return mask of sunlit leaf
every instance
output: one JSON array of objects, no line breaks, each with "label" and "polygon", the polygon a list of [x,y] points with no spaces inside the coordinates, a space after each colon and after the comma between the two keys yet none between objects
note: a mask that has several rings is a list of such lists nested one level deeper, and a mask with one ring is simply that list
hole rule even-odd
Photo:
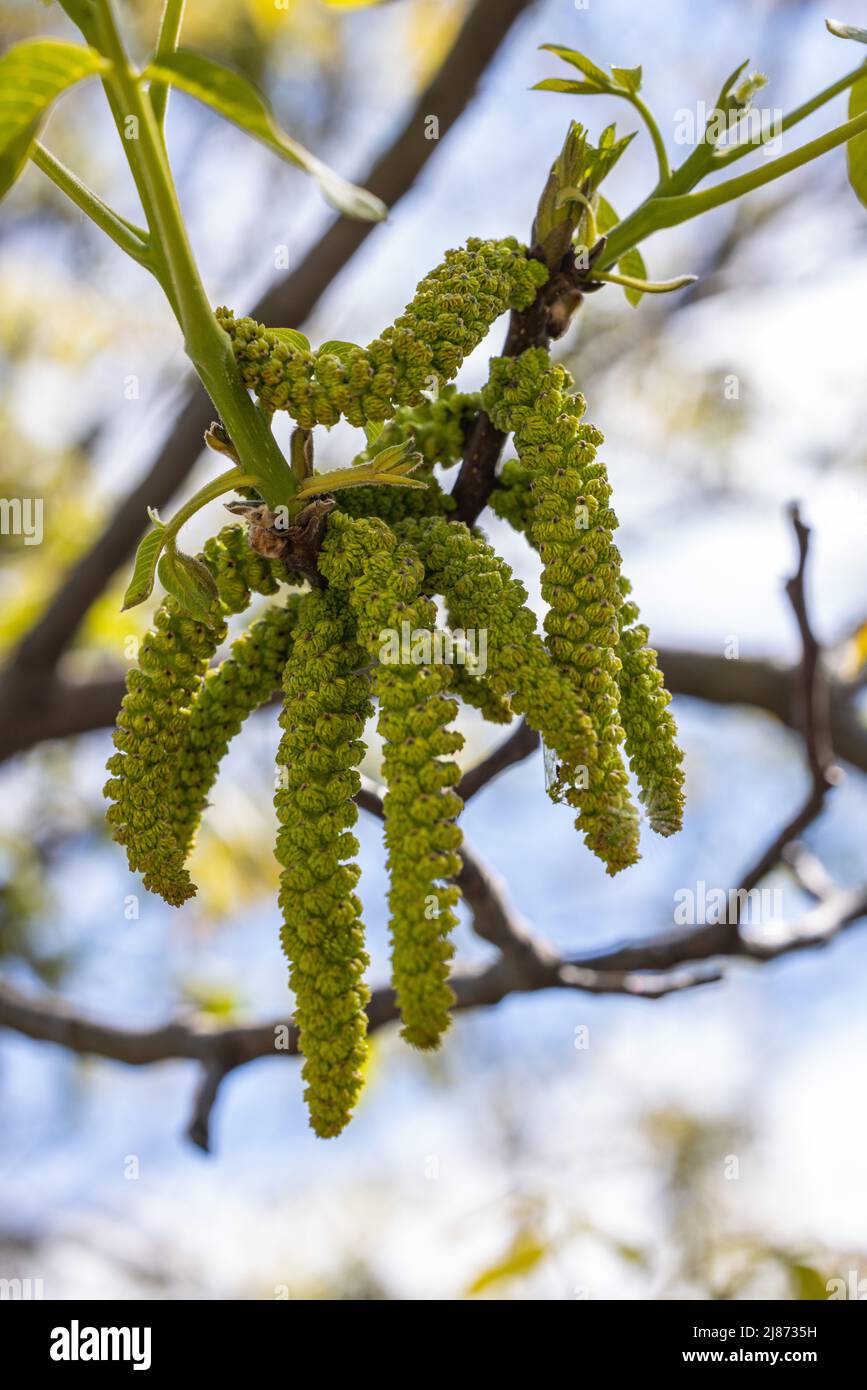
[{"label": "sunlit leaf", "polygon": [[274,328],[270,330],[273,335],[297,351],[309,352],[312,349],[310,343],[306,336],[298,330],[290,328]]},{"label": "sunlit leaf", "polygon": [[149,80],[173,85],[199,100],[259,140],[283,158],[297,165],[313,176],[326,200],[340,212],[359,220],[380,221],[388,214],[385,205],[374,195],[344,179],[282,130],[275,121],[264,99],[253,85],[241,74],[199,53],[182,49],[148,65],[144,75]]},{"label": "sunlit leaf", "polygon": [[567,79],[549,78],[535,84],[531,90],[556,92],[577,95],[600,94],[600,88],[592,83]]},{"label": "sunlit leaf", "polygon": [[481,1272],[468,1287],[467,1294],[471,1296],[478,1294],[515,1277],[527,1274],[541,1262],[549,1252],[549,1245],[538,1241],[534,1236],[521,1232],[516,1238],[511,1248],[504,1258]]},{"label": "sunlit leaf", "polygon": [[150,595],[153,589],[156,567],[165,540],[165,527],[155,519],[153,528],[144,535],[136,551],[133,574],[124,596],[123,609],[129,609],[145,601]]},{"label": "sunlit leaf", "polygon": [[328,340],[319,346],[318,351],[320,355],[334,355],[339,357],[348,350],[354,352],[358,350],[358,345],[344,340]]},{"label": "sunlit leaf", "polygon": [[[638,248],[632,248],[618,261],[618,268],[622,274],[644,280],[648,278],[644,260]],[[619,223],[620,219],[612,205],[600,194],[598,199],[597,214],[597,226],[600,233],[606,233]],[[631,305],[636,306],[642,298],[642,291],[624,286],[624,294]]]},{"label": "sunlit leaf", "polygon": [[[847,158],[850,183],[861,203],[867,206],[867,131],[854,137],[847,145]],[[850,121],[867,113],[867,73],[865,77],[854,84],[850,94],[848,114]]]},{"label": "sunlit leaf", "polygon": [[611,90],[612,82],[608,75],[588,58],[578,51],[551,44],[545,44],[540,46],[544,50],[553,53],[581,71],[602,90]]},{"label": "sunlit leaf", "polygon": [[631,69],[620,68],[612,65],[611,70],[613,75],[621,87],[633,94],[640,91],[642,80],[642,67],[638,66]]},{"label": "sunlit leaf", "polygon": [[95,50],[81,45],[53,40],[24,41],[11,47],[0,58],[0,196],[4,195],[15,181],[26,163],[41,124],[51,105],[67,88],[106,69],[109,64]]}]

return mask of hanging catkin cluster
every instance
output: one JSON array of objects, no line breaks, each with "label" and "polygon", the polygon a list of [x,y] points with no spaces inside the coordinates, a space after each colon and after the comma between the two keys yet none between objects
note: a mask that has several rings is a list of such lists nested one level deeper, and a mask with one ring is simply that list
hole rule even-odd
[{"label": "hanging catkin cluster", "polygon": [[421,402],[423,389],[434,390],[453,379],[465,358],[484,339],[492,323],[507,310],[528,308],[549,272],[537,261],[528,259],[522,247],[512,239],[496,242],[471,239],[465,248],[447,252],[444,262],[419,283],[414,297],[397,321],[365,348],[345,344],[337,351],[314,352],[301,350],[250,318],[235,319],[228,309],[217,310],[218,319],[232,340],[245,382],[266,409],[287,411],[302,427],[331,426],[343,416],[353,425],[381,422],[393,416],[397,407]]},{"label": "hanging catkin cluster", "polygon": [[[449,983],[461,867],[459,732],[452,726],[463,703],[500,725],[519,714],[540,734],[556,769],[549,791],[572,806],[587,844],[613,874],[637,858],[638,818],[626,784],[625,751],[653,828],[668,835],[681,823],[683,777],[668,696],[620,566],[608,477],[596,454],[602,435],[582,421],[583,403],[542,349],[494,361],[482,396],[459,393],[447,383],[502,311],[528,307],[548,272],[513,242],[471,242],[423,280],[403,316],[368,347],[308,353],[283,334],[221,311],[246,381],[266,409],[286,409],[303,427],[339,420],[374,426],[359,460],[364,486],[343,486],[325,508],[311,588],[281,562],[283,541],[254,506],[250,529],[228,526],[200,555],[220,595],[210,623],[195,620],[172,597],[164,600],[128,680],[109,766],[109,822],[146,886],[178,906],[195,893],[186,863],[221,760],[247,715],[283,689],[275,798],[283,948],[287,955],[310,1122],[319,1136],[336,1136],[349,1120],[362,1086],[369,1000],[355,835],[366,722],[375,711],[380,738],[392,975],[404,1038],[420,1050],[437,1047],[455,1002]],[[433,474],[458,462],[481,407],[514,439],[518,457],[505,465],[492,504],[540,552],[547,613],[543,640],[523,587],[480,532],[453,519],[454,502]],[[376,484],[377,454],[387,461],[415,447],[423,488]],[[226,619],[248,607],[254,592],[275,600],[234,642],[222,663],[208,669],[226,636]],[[483,637],[486,660],[472,665],[466,653]],[[437,597],[444,601],[445,626],[438,625]]]},{"label": "hanging catkin cluster", "polygon": [[550,606],[544,622],[549,650],[576,690],[593,723],[598,742],[598,759],[583,788],[565,785],[561,773],[550,790],[577,808],[576,826],[612,874],[638,860],[638,814],[630,795],[621,749],[624,742],[654,829],[668,834],[679,828],[682,804],[680,755],[654,655],[646,646],[647,628],[635,628],[639,610],[632,604],[627,615],[621,613],[626,585],[620,573],[621,558],[612,538],[618,519],[609,504],[612,491],[604,464],[596,456],[603,437],[593,426],[583,423],[584,398],[570,393],[572,378],[541,349],[530,349],[516,359],[494,359],[482,402],[496,425],[513,433],[521,472],[513,471],[504,490],[510,501],[502,510],[522,525],[543,562],[542,597]]}]

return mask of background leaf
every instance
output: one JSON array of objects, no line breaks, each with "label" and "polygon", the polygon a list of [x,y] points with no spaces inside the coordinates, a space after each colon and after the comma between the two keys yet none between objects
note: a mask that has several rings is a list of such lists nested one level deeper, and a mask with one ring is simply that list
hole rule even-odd
[{"label": "background leaf", "polygon": [[79,81],[105,70],[108,64],[95,50],[81,45],[53,40],[36,40],[16,44],[0,57],[0,198],[4,195],[15,181],[28,159],[31,147],[49,107],[62,92]]},{"label": "background leaf", "polygon": [[[847,142],[847,158],[850,183],[861,203],[867,206],[867,131]],[[851,89],[848,114],[850,120],[867,113],[867,72],[865,77],[856,82]]]},{"label": "background leaf", "polygon": [[282,130],[276,123],[265,101],[253,85],[241,74],[199,53],[182,49],[148,65],[144,75],[149,80],[173,85],[204,103],[262,142],[282,157],[304,169],[315,178],[325,199],[341,213],[360,220],[377,221],[386,218],[387,209],[380,199],[344,179]]}]

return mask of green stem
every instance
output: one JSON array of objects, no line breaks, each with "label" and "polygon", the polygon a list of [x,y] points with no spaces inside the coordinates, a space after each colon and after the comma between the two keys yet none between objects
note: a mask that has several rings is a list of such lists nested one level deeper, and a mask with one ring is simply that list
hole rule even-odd
[{"label": "green stem", "polygon": [[[128,61],[113,14],[111,0],[94,0],[100,51],[113,63],[104,80],[129,162],[140,189],[153,242],[160,247],[167,279],[166,289],[184,336],[185,348],[219,413],[246,471],[256,477],[256,485],[273,508],[295,495],[296,483],[266,421],[257,410],[242,382],[230,341],[212,312],[189,241],[161,134],[149,96],[143,92],[139,75]],[[126,123],[131,116],[135,120],[134,139],[127,139]]]},{"label": "green stem", "polygon": [[627,250],[661,229],[674,226],[745,195],[805,165],[867,130],[867,112],[786,155],[778,157],[765,166],[698,193],[692,193],[680,196],[655,196],[646,201],[611,232],[599,269],[607,269],[618,261]]},{"label": "green stem", "polygon": [[624,93],[643,120],[652,140],[657,159],[659,174],[659,185],[663,184],[671,175],[669,160],[663,139],[657,123],[652,113],[641,97],[636,93]]},{"label": "green stem", "polygon": [[36,141],[31,155],[32,161],[62,192],[127,254],[150,270],[155,271],[148,243],[148,232],[123,218],[112,209],[40,143]]},{"label": "green stem", "polygon": [[258,487],[258,478],[245,472],[244,468],[235,468],[220,475],[205,485],[184,504],[165,526],[164,544],[173,540],[183,525],[205,505],[228,492],[244,487]]},{"label": "green stem", "polygon": [[[160,26],[155,55],[156,62],[176,51],[179,42],[186,4],[186,0],[166,0]],[[165,120],[169,89],[167,84],[155,82],[150,85],[149,96],[157,125],[162,130]]]},{"label": "green stem", "polygon": [[612,283],[644,293],[659,294],[668,293],[685,287],[696,282],[697,276],[689,274],[667,281],[658,282],[650,281],[637,277],[611,272],[598,272],[594,269],[589,272],[593,279]]},{"label": "green stem", "polygon": [[[815,96],[791,111],[782,118],[779,128],[769,138],[775,138],[808,117],[837,95],[851,87],[856,80],[867,75],[867,62],[837,80]],[[726,167],[740,158],[760,148],[767,142],[764,138],[734,147],[730,150],[718,150],[714,156],[712,168],[717,169]]]}]

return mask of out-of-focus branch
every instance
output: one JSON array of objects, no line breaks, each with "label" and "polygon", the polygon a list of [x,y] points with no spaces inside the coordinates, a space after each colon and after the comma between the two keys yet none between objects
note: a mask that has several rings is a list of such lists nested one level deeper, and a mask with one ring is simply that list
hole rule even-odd
[{"label": "out-of-focus branch", "polygon": [[798,505],[792,505],[790,512],[798,548],[798,563],[795,573],[786,583],[786,591],[797,621],[802,647],[798,696],[798,721],[804,738],[806,761],[810,777],[810,788],[803,804],[775,836],[746,873],[740,886],[748,892],[780,863],[785,851],[821,813],[827,794],[839,779],[839,771],[835,766],[830,732],[827,681],[822,662],[821,648],[812,629],[807,602],[805,580],[811,530],[802,522]]},{"label": "out-of-focus branch", "polygon": [[[147,521],[147,507],[164,507],[181,485],[202,452],[203,435],[213,417],[213,407],[199,387],[189,397],[148,473],[120,504],[101,536],[73,567],[48,606],[20,644],[6,677],[6,703],[14,699],[20,708],[34,702],[48,704],[54,698],[49,679],[91,605],[131,553]],[[486,68],[517,18],[530,7],[532,0],[478,0],[467,16],[450,52],[417,101],[397,137],[360,182],[392,208],[412,186],[424,166],[469,103]],[[371,232],[375,224],[337,217],[297,269],[267,291],[251,313],[265,322],[300,325]],[[429,140],[425,119],[436,114],[440,140]]]}]

